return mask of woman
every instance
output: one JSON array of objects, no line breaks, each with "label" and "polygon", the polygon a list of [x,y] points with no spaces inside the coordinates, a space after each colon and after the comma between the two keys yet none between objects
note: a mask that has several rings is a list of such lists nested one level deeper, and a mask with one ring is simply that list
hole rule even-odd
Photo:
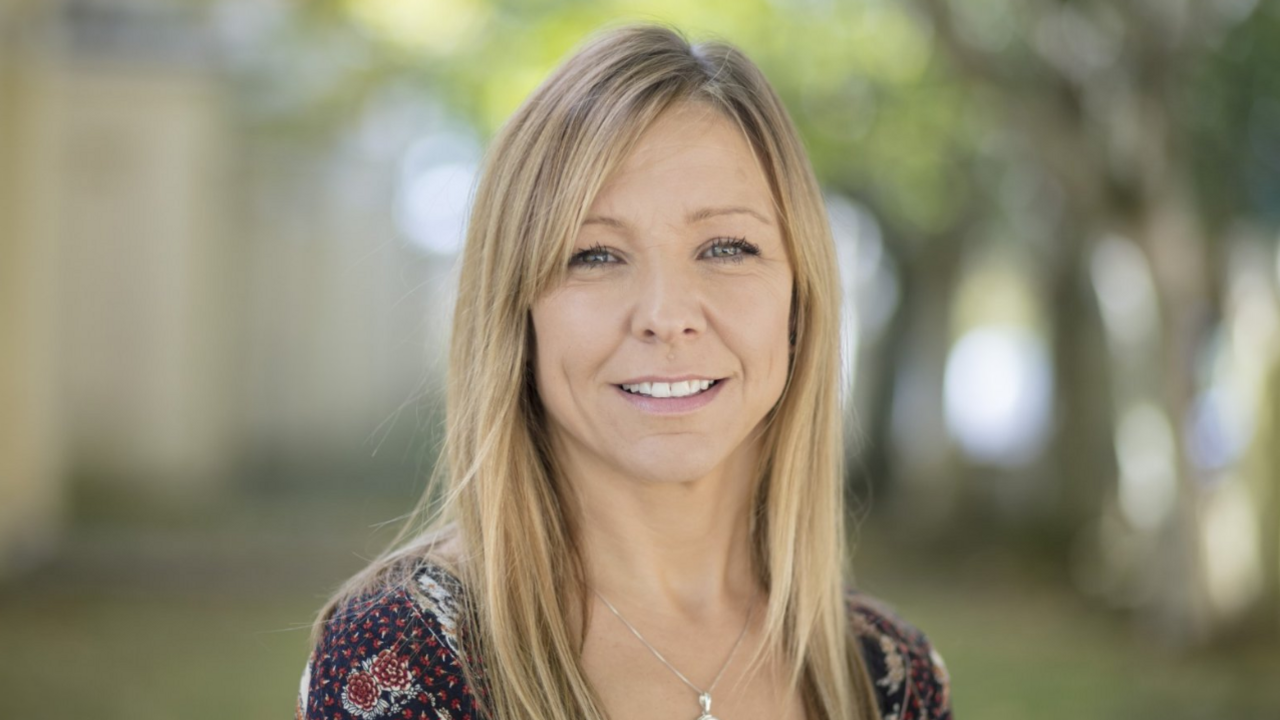
[{"label": "woman", "polygon": [[921,634],[863,595],[845,589],[839,393],[838,272],[818,186],[787,113],[759,71],[741,53],[723,44],[690,45],[671,29],[643,26],[610,31],[576,53],[527,100],[494,141],[478,186],[463,259],[451,350],[445,451],[436,473],[443,509],[348,584],[320,615],[315,650],[304,676],[299,718],[481,718],[557,720],[695,717],[795,719],[950,718],[946,671]]}]

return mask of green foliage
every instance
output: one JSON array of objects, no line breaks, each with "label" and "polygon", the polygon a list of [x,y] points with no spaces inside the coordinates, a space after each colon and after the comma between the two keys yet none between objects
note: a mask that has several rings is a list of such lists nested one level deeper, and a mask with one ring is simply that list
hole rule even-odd
[{"label": "green foliage", "polygon": [[[412,35],[395,22],[429,31],[428,18],[411,19],[409,6],[396,0],[332,0],[315,11],[316,16],[349,24],[370,42],[376,62],[396,66],[489,136],[572,49],[600,28],[630,22],[660,22],[678,27],[694,40],[723,39],[738,45],[760,64],[786,102],[808,144],[818,175],[829,187],[861,198],[878,209],[887,225],[909,235],[939,235],[951,228],[968,200],[964,172],[976,135],[965,89],[952,78],[935,53],[927,29],[900,4],[739,1],[686,2],[617,0],[608,4],[544,0],[534,3],[492,2],[474,12],[485,24],[443,55],[438,45],[424,40],[416,50],[405,42]],[[440,7],[475,2],[417,3],[418,13],[440,12]],[[351,90],[335,82],[335,96],[350,96]],[[386,78],[384,73],[364,71],[365,78]],[[360,80],[354,72],[350,79],[359,88]]]},{"label": "green foliage", "polygon": [[1193,157],[1197,187],[1208,221],[1221,228],[1240,215],[1261,217],[1280,225],[1280,5],[1264,2],[1248,19],[1219,39],[1202,64],[1198,65],[1177,112],[1189,126],[1189,144]]}]

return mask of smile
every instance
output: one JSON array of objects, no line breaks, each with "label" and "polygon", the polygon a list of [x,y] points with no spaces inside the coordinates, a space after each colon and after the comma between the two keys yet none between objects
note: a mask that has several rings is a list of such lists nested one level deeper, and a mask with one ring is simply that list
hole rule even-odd
[{"label": "smile", "polygon": [[645,382],[634,384],[624,384],[620,386],[624,391],[632,394],[658,398],[680,398],[694,396],[706,391],[720,381],[717,380],[693,380],[669,383],[661,382]]},{"label": "smile", "polygon": [[726,384],[727,379],[709,380],[695,379],[672,382],[651,382],[629,383],[615,386],[618,396],[634,409],[646,414],[657,415],[676,416],[694,412],[710,404],[719,395]]}]

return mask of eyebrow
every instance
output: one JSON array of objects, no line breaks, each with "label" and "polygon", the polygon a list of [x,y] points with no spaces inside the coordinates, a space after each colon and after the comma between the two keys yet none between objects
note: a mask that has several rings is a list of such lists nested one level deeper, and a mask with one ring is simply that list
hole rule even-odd
[{"label": "eyebrow", "polygon": [[[767,226],[772,226],[773,222],[763,214],[751,208],[743,206],[729,206],[727,207],[713,207],[703,208],[692,211],[685,216],[685,224],[693,224],[714,217],[737,214],[744,214],[752,217]],[[629,227],[629,223],[616,218],[605,216],[590,216],[583,221],[583,225],[599,224],[621,229]]]}]

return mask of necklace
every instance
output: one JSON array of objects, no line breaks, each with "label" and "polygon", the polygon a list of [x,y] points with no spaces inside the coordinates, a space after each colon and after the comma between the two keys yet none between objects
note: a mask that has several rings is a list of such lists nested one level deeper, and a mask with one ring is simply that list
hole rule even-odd
[{"label": "necklace", "polygon": [[742,642],[749,626],[755,603],[754,598],[748,612],[746,621],[734,645],[724,663],[708,688],[704,691],[695,685],[683,674],[664,658],[662,654],[647,641],[633,625],[624,618],[614,605],[607,600],[599,591],[592,590],[606,606],[631,632],[642,643],[669,669],[685,684],[697,693],[700,706],[702,711],[697,720],[717,720],[711,713],[711,694]]}]

